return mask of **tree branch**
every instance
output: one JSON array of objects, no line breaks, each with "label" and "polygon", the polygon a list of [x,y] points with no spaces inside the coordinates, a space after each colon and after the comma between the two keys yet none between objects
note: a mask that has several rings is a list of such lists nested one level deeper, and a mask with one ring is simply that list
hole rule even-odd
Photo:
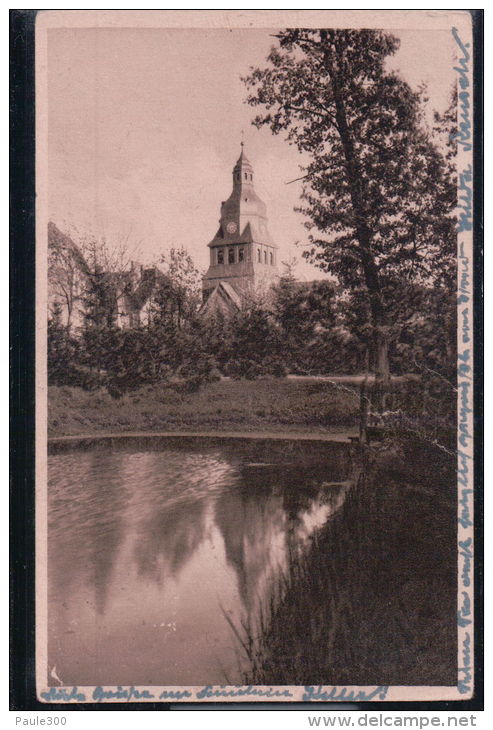
[{"label": "tree branch", "polygon": [[325,110],[325,114],[316,110],[304,108],[299,108],[288,104],[284,104],[279,107],[286,109],[299,112],[312,114],[323,118],[328,117],[332,125],[338,130],[336,119],[326,109],[321,103],[320,105]]},{"label": "tree branch", "polygon": [[291,184],[297,181],[303,180],[308,178],[314,175],[316,173],[307,173],[309,174],[297,178],[287,182],[284,184]]}]

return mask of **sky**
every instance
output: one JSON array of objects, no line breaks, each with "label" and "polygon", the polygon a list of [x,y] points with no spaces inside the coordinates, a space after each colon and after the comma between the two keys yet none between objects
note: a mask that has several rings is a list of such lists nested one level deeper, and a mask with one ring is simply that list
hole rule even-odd
[{"label": "sky", "polygon": [[[135,259],[149,264],[172,247],[186,247],[200,270],[208,267],[208,243],[217,231],[221,201],[226,200],[232,190],[232,170],[239,153],[243,129],[246,153],[254,168],[256,191],[267,205],[270,232],[279,247],[279,261],[299,260],[308,235],[301,215],[292,209],[299,203],[300,183],[285,184],[300,176],[301,155],[280,136],[273,136],[267,127],[257,131],[250,123],[256,111],[244,103],[247,91],[241,79],[252,66],[262,65],[274,41],[273,29],[51,28],[48,32],[48,146],[49,218],[66,232],[105,237],[111,246],[126,241]],[[422,81],[428,84],[431,107],[444,111],[454,79],[453,63],[454,43],[450,32],[445,30],[393,31],[401,40],[400,50],[389,62],[415,89]],[[321,278],[321,273],[305,262],[296,267],[299,279]]]}]

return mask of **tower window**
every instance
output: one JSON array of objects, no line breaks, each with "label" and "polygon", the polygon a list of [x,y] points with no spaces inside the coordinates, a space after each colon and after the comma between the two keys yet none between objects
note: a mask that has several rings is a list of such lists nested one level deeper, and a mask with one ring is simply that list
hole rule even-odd
[{"label": "tower window", "polygon": [[258,263],[261,263],[261,251],[259,248],[257,251],[258,261]]},{"label": "tower window", "polygon": [[234,255],[234,250],[235,249],[231,248],[228,251],[228,263],[233,265],[235,256]]},{"label": "tower window", "polygon": [[264,264],[267,264],[267,251],[264,251]]},{"label": "tower window", "polygon": [[224,254],[223,250],[219,250],[217,254],[217,263],[219,264],[223,264],[224,262]]},{"label": "tower window", "polygon": [[246,172],[245,174],[245,180],[249,179],[248,178],[248,174]]},{"label": "tower window", "polygon": [[273,257],[273,253],[271,251],[270,254],[270,265],[273,265],[274,261]]},{"label": "tower window", "polygon": [[239,249],[239,254],[238,259],[239,257],[239,262],[245,261],[244,260],[244,249],[242,248]]}]

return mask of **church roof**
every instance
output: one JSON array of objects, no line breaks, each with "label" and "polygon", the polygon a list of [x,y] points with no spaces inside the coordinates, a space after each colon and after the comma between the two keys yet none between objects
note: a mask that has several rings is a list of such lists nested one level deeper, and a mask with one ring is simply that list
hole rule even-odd
[{"label": "church roof", "polygon": [[241,297],[235,289],[227,281],[220,281],[215,287],[201,308],[201,312],[210,314],[219,312],[226,316],[242,309],[242,302]]},{"label": "church roof", "polygon": [[266,205],[255,192],[253,179],[254,175],[253,167],[245,154],[243,143],[241,153],[233,169],[233,189],[228,199],[221,204],[221,211],[219,228],[213,239],[208,245],[214,247],[219,245],[256,243],[265,244],[277,248],[269,235]]},{"label": "church roof", "polygon": [[225,281],[221,281],[219,285],[226,293],[230,300],[240,309],[242,302],[240,295],[236,291],[229,283]]},{"label": "church roof", "polygon": [[278,247],[273,243],[267,230],[261,232],[256,221],[248,221],[241,231],[238,234],[233,236],[226,233],[221,224],[213,240],[207,246],[212,247],[219,245],[243,244],[254,243],[266,243],[274,248]]},{"label": "church roof", "polygon": [[237,171],[242,169],[247,168],[253,171],[253,166],[244,153],[244,144],[242,143],[242,147],[240,156],[235,164],[234,171]]}]

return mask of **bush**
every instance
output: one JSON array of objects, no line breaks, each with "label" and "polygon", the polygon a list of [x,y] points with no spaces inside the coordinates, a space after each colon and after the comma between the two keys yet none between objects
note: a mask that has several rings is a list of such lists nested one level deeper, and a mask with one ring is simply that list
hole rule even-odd
[{"label": "bush", "polygon": [[267,374],[266,368],[260,363],[250,359],[245,358],[243,359],[238,359],[230,360],[226,365],[225,370],[226,374],[234,379],[247,378],[245,379],[253,380],[263,375]]},{"label": "bush", "polygon": [[217,367],[213,366],[209,374],[209,382],[219,382],[221,379],[221,373]]},{"label": "bush", "polygon": [[288,370],[283,360],[279,357],[273,357],[268,359],[265,363],[264,370],[265,374],[272,375],[277,378],[280,378],[284,377],[288,374]]},{"label": "bush", "polygon": [[77,376],[72,384],[77,385],[86,391],[93,392],[104,386],[106,378],[104,374],[80,368],[77,368]]}]

